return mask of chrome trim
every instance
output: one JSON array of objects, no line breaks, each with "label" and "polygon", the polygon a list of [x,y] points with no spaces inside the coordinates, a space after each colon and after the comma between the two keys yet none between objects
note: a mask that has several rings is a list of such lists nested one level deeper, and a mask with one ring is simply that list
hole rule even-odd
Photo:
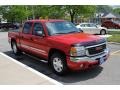
[{"label": "chrome trim", "polygon": [[43,50],[39,49],[29,46],[22,44],[20,45],[25,48],[30,50],[30,49],[34,51],[34,52],[38,52],[42,54],[47,55],[47,52]]},{"label": "chrome trim", "polygon": [[99,46],[105,44],[106,44],[106,42],[104,43],[98,44],[96,45],[84,47],[88,49],[89,48]]},{"label": "chrome trim", "polygon": [[70,57],[70,60],[74,62],[78,62],[83,61],[93,62],[96,61],[97,58],[103,57],[109,54],[109,49],[107,49],[109,48],[105,49],[104,53],[96,56],[91,57],[87,56],[83,57]]},{"label": "chrome trim", "polygon": [[88,51],[88,48],[96,47],[102,45],[106,44],[107,43],[104,43],[100,44],[91,46],[85,47],[86,51],[86,55],[89,56],[94,56],[104,53],[105,49],[104,50],[104,51],[99,53],[90,55]]}]

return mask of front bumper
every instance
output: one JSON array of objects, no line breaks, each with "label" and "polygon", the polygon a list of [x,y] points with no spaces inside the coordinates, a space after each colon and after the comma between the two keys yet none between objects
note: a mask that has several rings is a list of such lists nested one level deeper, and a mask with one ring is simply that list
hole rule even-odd
[{"label": "front bumper", "polygon": [[106,49],[103,53],[95,56],[87,57],[89,56],[83,57],[67,57],[67,64],[70,69],[74,70],[78,70],[91,68],[99,65],[103,63],[108,59],[109,55],[109,49]]}]

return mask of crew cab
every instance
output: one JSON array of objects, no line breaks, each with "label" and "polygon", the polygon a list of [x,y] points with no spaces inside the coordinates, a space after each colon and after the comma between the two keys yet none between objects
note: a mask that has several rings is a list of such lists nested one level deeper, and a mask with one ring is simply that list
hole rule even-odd
[{"label": "crew cab", "polygon": [[35,56],[43,58],[46,60],[48,60],[48,65],[49,63],[52,69],[56,74],[61,75],[65,74],[68,70],[83,70],[95,67],[99,65],[100,65],[106,61],[109,55],[109,50],[107,46],[107,42],[106,39],[100,37],[95,35],[88,34],[81,32],[81,30],[76,28],[71,22],[63,20],[29,20],[25,22],[22,28],[18,31],[12,31],[8,33],[9,42],[11,46],[12,50],[15,55],[18,55],[22,53],[23,52],[34,55]]}]

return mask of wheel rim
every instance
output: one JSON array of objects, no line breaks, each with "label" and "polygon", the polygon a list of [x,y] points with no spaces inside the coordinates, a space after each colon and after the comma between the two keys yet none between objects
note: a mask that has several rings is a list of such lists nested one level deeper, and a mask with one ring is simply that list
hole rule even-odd
[{"label": "wheel rim", "polygon": [[63,70],[63,64],[61,59],[59,58],[54,58],[53,61],[53,66],[55,70],[55,71],[60,72]]},{"label": "wheel rim", "polygon": [[102,31],[101,34],[104,35],[105,33],[105,31]]},{"label": "wheel rim", "polygon": [[12,48],[14,53],[18,52],[17,51],[17,48],[15,43],[14,42]]}]

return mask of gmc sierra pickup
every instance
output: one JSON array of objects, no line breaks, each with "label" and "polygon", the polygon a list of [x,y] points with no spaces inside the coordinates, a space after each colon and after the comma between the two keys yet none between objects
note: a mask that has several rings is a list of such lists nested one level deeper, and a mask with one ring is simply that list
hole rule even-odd
[{"label": "gmc sierra pickup", "polygon": [[65,74],[68,70],[68,69],[73,70],[83,70],[94,67],[100,65],[107,60],[107,59],[109,55],[109,50],[107,46],[107,42],[105,39],[98,36],[85,33],[82,33],[81,30],[76,28],[71,22],[63,20],[29,20],[25,22],[22,28],[18,31],[12,31],[8,33],[9,41],[10,44],[14,54],[17,55],[22,53],[23,52],[34,55],[38,57],[41,57],[48,61],[53,71],[57,74],[61,75]]}]

